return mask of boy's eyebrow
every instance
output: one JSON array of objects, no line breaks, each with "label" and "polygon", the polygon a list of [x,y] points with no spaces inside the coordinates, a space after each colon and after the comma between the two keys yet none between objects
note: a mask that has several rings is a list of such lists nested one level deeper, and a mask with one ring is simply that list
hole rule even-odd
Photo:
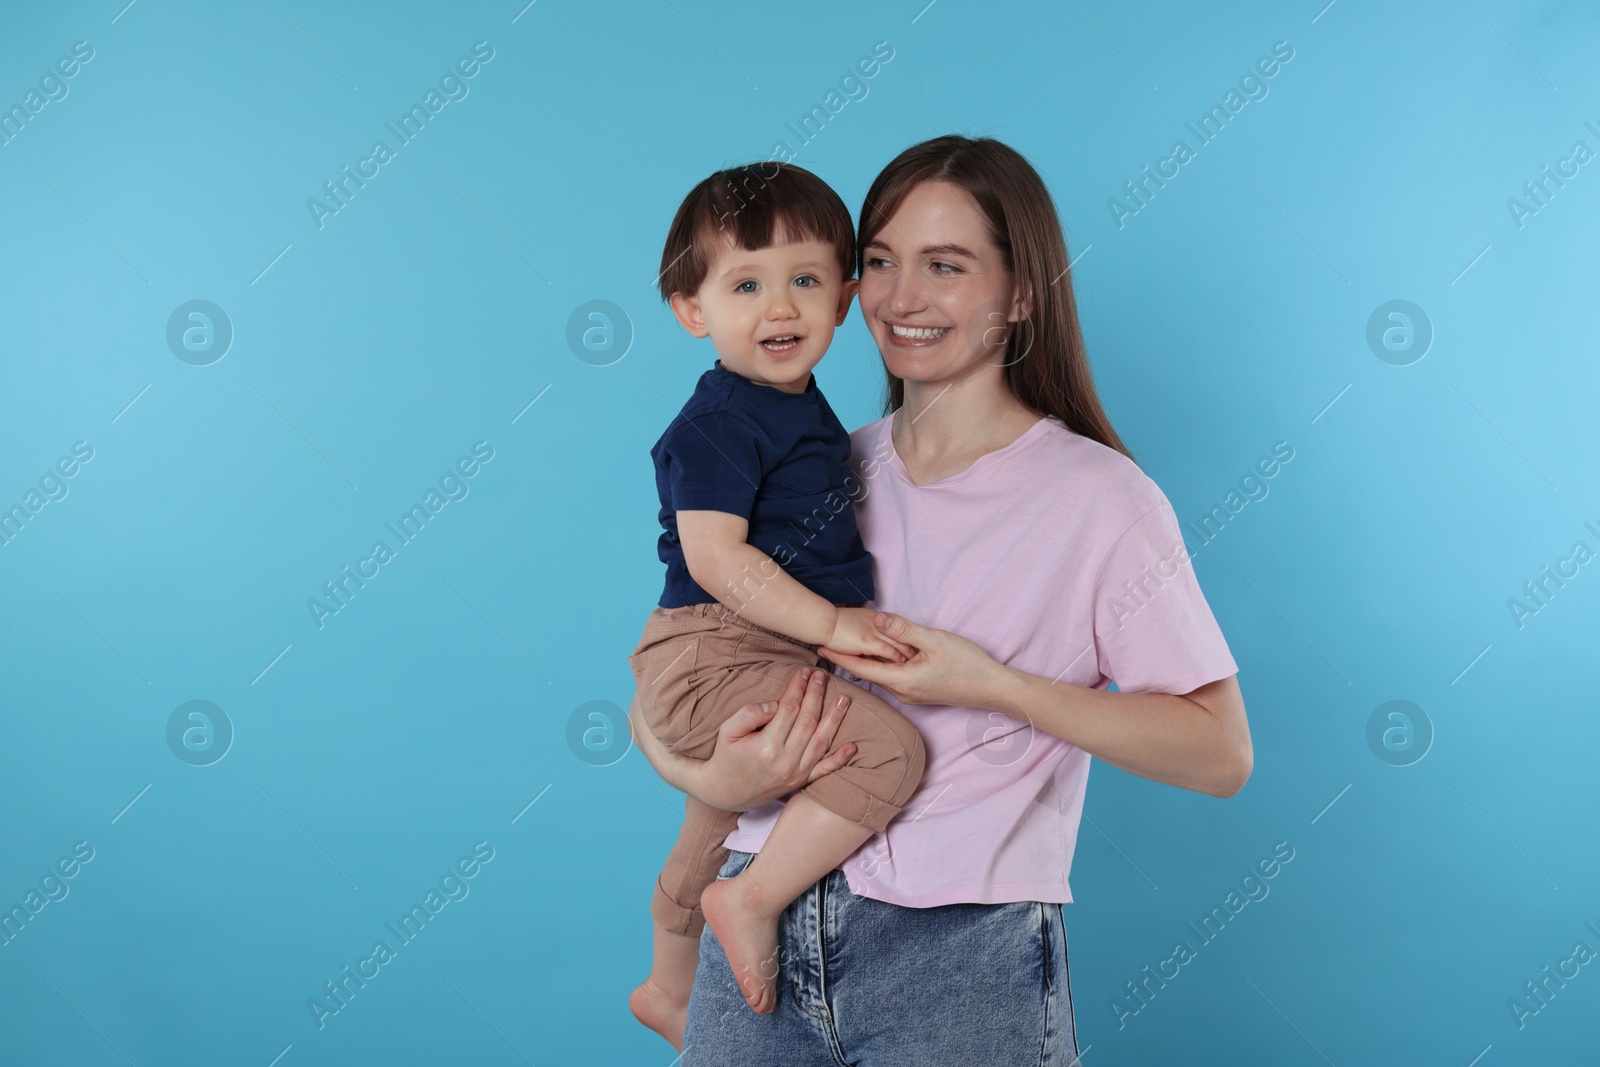
[{"label": "boy's eyebrow", "polygon": [[[759,269],[757,264],[751,263],[735,263],[718,272],[718,277],[724,277],[732,274],[750,272]],[[795,270],[817,270],[826,266],[827,262],[819,259],[797,263],[792,265]]]}]

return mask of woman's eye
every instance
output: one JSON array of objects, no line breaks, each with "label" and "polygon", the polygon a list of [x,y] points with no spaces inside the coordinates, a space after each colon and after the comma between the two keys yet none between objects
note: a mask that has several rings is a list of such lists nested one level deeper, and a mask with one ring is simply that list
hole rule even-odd
[{"label": "woman's eye", "polygon": [[869,257],[866,261],[867,266],[871,269],[877,270],[886,269],[889,264],[888,260],[882,257]]},{"label": "woman's eye", "polygon": [[959,269],[952,264],[935,261],[931,265],[935,272],[946,274],[956,273]]},{"label": "woman's eye", "polygon": [[758,288],[758,284],[752,280],[747,280],[740,283],[736,286],[735,291],[741,293],[752,293]]}]

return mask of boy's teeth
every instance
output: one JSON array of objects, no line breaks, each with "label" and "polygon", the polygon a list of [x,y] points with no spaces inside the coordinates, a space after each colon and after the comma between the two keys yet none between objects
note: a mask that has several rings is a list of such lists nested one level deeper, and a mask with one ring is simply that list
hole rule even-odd
[{"label": "boy's teeth", "polygon": [[914,327],[895,324],[892,327],[892,331],[895,336],[911,339],[933,339],[941,336],[949,331],[950,327]]}]

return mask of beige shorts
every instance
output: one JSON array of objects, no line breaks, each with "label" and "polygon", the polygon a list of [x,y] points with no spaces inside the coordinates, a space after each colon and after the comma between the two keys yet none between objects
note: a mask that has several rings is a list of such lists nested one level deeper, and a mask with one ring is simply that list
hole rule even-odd
[{"label": "beige shorts", "polygon": [[[628,657],[635,677],[638,701],[646,726],[673,753],[704,761],[713,753],[721,725],[744,705],[779,700],[797,667],[831,668],[814,647],[754,624],[718,602],[652,610],[635,651]],[[846,766],[807,785],[802,791],[830,810],[873,831],[883,831],[921,781],[926,755],[919,732],[899,711],[873,693],[829,673],[826,700],[848,693],[852,702],[834,739],[834,748],[851,741],[857,752]],[[728,853],[721,842],[733,829],[739,814],[712,808],[690,797],[684,825],[665,864],[652,901],[653,917],[673,933],[696,934],[704,923],[699,904],[700,891],[714,880]]]}]

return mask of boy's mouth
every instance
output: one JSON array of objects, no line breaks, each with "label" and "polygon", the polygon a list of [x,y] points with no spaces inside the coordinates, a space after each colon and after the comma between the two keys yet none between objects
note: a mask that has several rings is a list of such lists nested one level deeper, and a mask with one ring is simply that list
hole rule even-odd
[{"label": "boy's mouth", "polygon": [[797,348],[801,338],[797,335],[788,334],[766,339],[758,343],[768,352],[776,354],[785,354],[793,351]]}]

